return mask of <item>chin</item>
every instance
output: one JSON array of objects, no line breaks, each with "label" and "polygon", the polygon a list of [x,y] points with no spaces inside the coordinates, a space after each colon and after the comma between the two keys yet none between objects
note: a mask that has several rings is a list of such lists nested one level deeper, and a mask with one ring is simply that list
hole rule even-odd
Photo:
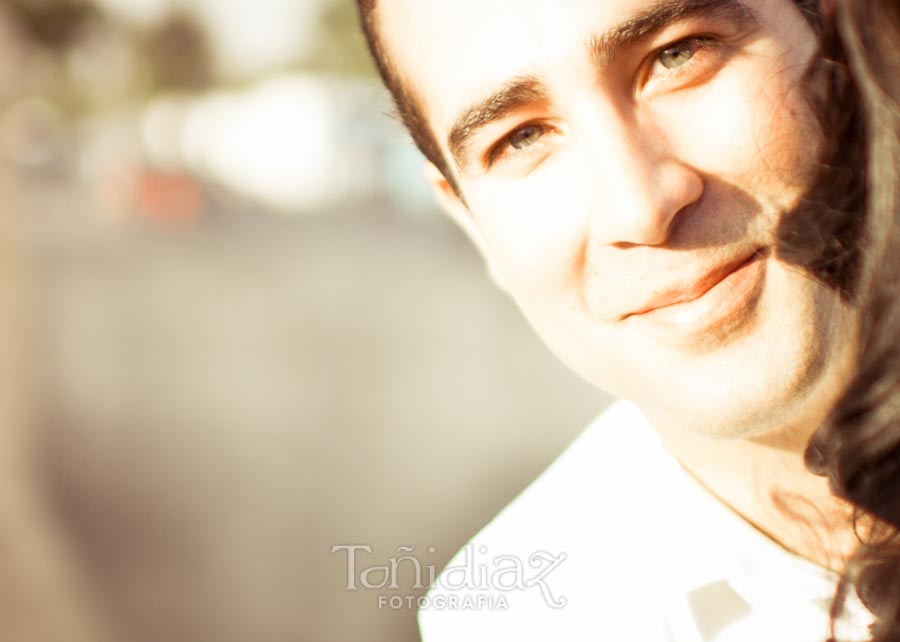
[{"label": "chin", "polygon": [[696,369],[689,381],[680,385],[677,391],[661,389],[636,401],[653,423],[660,422],[716,439],[754,439],[788,433],[809,436],[819,426],[838,399],[850,377],[854,360],[853,342],[828,335],[817,341],[810,335],[768,353],[759,348],[731,361],[729,366],[710,369],[704,373]]}]

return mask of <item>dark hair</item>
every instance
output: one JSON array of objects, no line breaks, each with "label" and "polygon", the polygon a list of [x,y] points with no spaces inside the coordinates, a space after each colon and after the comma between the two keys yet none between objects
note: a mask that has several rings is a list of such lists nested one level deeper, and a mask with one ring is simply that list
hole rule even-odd
[{"label": "dark hair", "polygon": [[377,0],[357,0],[360,23],[375,65],[382,80],[392,96],[397,113],[419,150],[444,176],[457,194],[461,195],[456,179],[431,129],[418,97],[409,83],[404,82],[400,72],[382,41],[378,27]]},{"label": "dark hair", "polygon": [[[837,264],[851,265],[852,277],[843,284],[861,310],[862,321],[856,374],[822,427],[814,435],[806,452],[806,464],[812,472],[828,477],[833,493],[853,503],[858,511],[853,519],[874,518],[877,527],[861,542],[839,585],[831,616],[839,616],[851,586],[877,619],[870,632],[876,642],[900,642],[900,297],[900,74],[900,4],[895,0],[836,0],[834,11],[824,28],[819,69],[827,78],[822,114],[831,134],[821,178],[812,191],[808,202],[825,202],[829,207],[821,208],[827,232],[839,240],[848,227],[862,232],[858,243],[844,244],[845,253],[832,252]],[[823,219],[806,219],[807,226],[819,226]]]},{"label": "dark hair", "polygon": [[[813,435],[805,454],[806,465],[813,473],[828,477],[833,492],[855,505],[854,524],[866,519],[875,523],[856,551],[838,585],[832,609],[832,622],[841,615],[851,586],[876,619],[870,631],[874,642],[900,642],[900,44],[900,3],[896,0],[836,0],[833,12],[823,16],[817,0],[793,0],[821,36],[820,54],[808,74],[808,92],[827,135],[819,176],[796,211],[779,228],[779,256],[802,266],[862,309],[863,321],[856,375],[822,427]],[[418,102],[379,40],[375,0],[357,0],[362,26],[381,77],[393,96],[399,114],[419,148],[456,189],[456,184]]]}]

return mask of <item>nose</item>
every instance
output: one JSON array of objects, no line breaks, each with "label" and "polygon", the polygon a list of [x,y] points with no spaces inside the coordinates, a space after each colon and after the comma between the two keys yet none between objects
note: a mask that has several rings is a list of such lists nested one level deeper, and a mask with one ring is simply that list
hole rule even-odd
[{"label": "nose", "polygon": [[588,161],[580,165],[590,174],[582,178],[595,189],[591,214],[591,243],[624,247],[636,245],[663,245],[669,240],[679,216],[687,207],[701,198],[704,187],[702,176],[693,168],[680,160],[662,132],[644,129],[622,118],[599,130],[587,146]]}]

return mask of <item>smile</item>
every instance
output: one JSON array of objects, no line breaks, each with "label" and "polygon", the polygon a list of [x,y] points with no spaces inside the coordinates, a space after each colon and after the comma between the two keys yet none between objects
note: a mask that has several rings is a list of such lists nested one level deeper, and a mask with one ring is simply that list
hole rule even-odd
[{"label": "smile", "polygon": [[655,330],[670,336],[724,330],[747,318],[755,305],[762,291],[766,269],[765,252],[757,251],[747,259],[737,264],[714,270],[687,289],[669,291],[657,297],[639,311],[628,315],[622,319],[634,323],[648,324]]}]

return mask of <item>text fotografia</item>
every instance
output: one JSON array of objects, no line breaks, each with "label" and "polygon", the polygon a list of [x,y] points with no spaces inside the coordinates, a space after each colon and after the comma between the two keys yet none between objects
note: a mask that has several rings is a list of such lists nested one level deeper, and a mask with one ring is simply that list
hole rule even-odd
[{"label": "text fotografia", "polygon": [[[380,564],[371,564],[371,558],[376,554],[370,545],[334,545],[330,553],[344,555],[346,566],[346,591],[364,590],[381,591],[377,597],[379,609],[500,610],[508,609],[509,595],[515,592],[538,591],[547,607],[559,610],[567,605],[567,599],[552,592],[549,582],[550,576],[566,559],[566,553],[553,555],[545,551],[532,552],[526,559],[515,555],[502,555],[488,556],[488,548],[468,545],[461,552],[461,557],[438,576],[434,564],[423,563],[416,553],[415,546],[399,546],[395,555]],[[412,575],[412,584],[401,586],[400,571],[405,567]],[[404,591],[422,590],[432,587],[428,596],[404,594]],[[432,557],[436,552],[435,547],[427,547],[427,554]]]}]

